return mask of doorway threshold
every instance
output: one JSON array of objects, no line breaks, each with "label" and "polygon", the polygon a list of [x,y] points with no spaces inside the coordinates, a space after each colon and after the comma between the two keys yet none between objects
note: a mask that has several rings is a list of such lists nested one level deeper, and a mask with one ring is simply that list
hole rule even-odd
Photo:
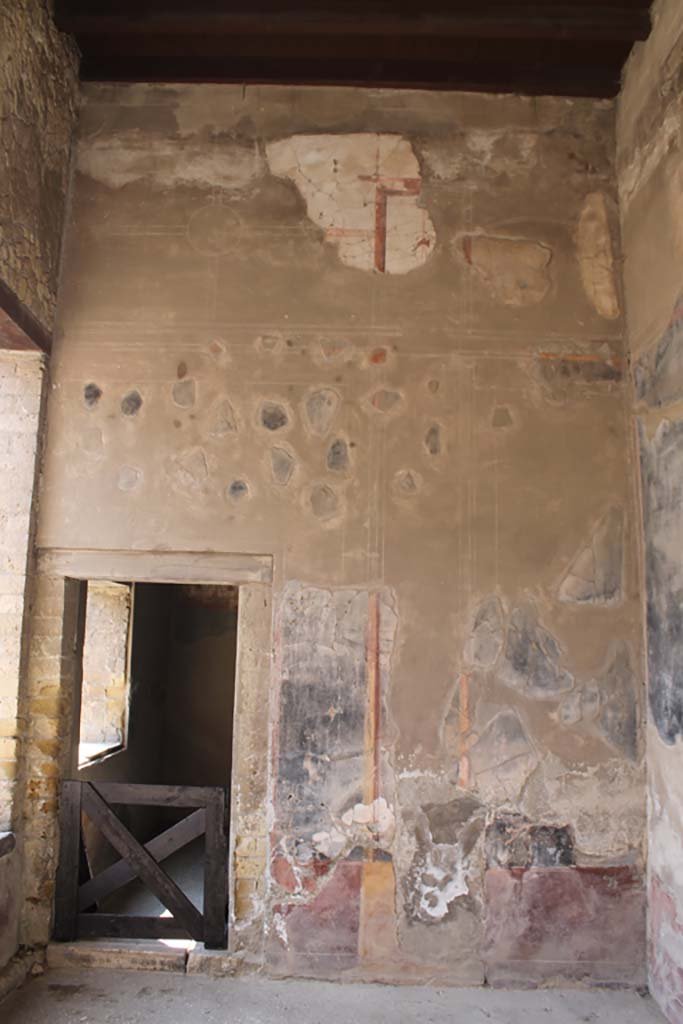
[{"label": "doorway threshold", "polygon": [[257,964],[249,964],[243,953],[233,953],[223,950],[208,950],[190,940],[174,942],[172,946],[161,940],[110,939],[79,940],[73,943],[51,942],[47,949],[47,969],[66,968],[101,968],[137,971],[150,971],[208,975],[212,977],[229,977],[249,967],[256,968]]}]

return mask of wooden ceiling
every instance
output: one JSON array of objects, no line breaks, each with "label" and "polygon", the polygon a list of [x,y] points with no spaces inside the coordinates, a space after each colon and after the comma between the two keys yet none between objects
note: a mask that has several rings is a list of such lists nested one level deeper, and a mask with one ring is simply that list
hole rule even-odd
[{"label": "wooden ceiling", "polygon": [[85,80],[330,84],[448,89],[610,97],[618,92],[622,66],[634,42],[649,35],[649,3],[645,0],[428,0],[418,3],[401,0],[147,0],[55,0],[55,16],[59,28],[74,35],[83,54],[81,75]]}]

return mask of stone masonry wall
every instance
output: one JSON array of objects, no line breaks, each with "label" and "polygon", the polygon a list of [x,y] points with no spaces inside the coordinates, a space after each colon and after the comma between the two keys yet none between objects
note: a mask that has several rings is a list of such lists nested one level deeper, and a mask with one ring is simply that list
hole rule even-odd
[{"label": "stone masonry wall", "polygon": [[[0,352],[0,458],[2,465],[0,494],[0,832],[10,830],[14,822],[13,810],[19,737],[21,733],[19,709],[19,689],[24,659],[25,599],[29,561],[38,436],[43,378],[43,358],[40,354]],[[0,860],[0,967],[12,955],[17,945],[19,878],[17,851]]]},{"label": "stone masonry wall", "polygon": [[672,1022],[683,1023],[683,569],[681,511],[683,480],[683,10],[677,0],[661,0],[653,7],[654,23],[651,39],[636,48],[627,67],[618,112],[618,171],[624,252],[624,277],[640,456],[644,536],[644,573],[646,608],[649,713],[647,731],[649,802],[649,964],[651,989]]},{"label": "stone masonry wall", "polygon": [[56,302],[59,260],[72,136],[78,96],[77,52],[73,43],[55,29],[47,0],[11,0],[0,5],[0,277],[49,332],[52,328]]},{"label": "stone masonry wall", "polygon": [[[68,229],[38,543],[45,548],[242,552],[274,556],[273,592],[239,601],[259,622],[255,635],[240,639],[238,713],[250,715],[249,738],[236,755],[232,943],[280,974],[500,984],[565,978],[640,984],[644,959],[642,655],[633,465],[618,267],[620,248],[613,162],[613,106],[601,102],[366,90],[88,85],[81,120],[77,171]],[[31,936],[48,933],[52,863],[32,864]],[[26,811],[33,835],[49,825],[51,809],[34,801]],[[37,782],[50,766],[34,744],[30,772]]]}]

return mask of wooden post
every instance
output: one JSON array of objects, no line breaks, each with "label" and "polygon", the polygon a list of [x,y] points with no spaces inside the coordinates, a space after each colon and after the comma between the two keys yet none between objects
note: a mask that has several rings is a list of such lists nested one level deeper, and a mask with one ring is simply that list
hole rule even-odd
[{"label": "wooden post", "polygon": [[226,808],[226,795],[224,789],[216,789],[206,806],[205,860],[204,869],[204,944],[206,948],[227,948],[227,922],[226,905],[227,883],[227,846],[225,820]]},{"label": "wooden post", "polygon": [[59,817],[60,839],[60,851],[56,882],[54,938],[59,941],[72,941],[76,938],[77,928],[81,828],[81,783],[74,781],[64,781],[61,787]]}]

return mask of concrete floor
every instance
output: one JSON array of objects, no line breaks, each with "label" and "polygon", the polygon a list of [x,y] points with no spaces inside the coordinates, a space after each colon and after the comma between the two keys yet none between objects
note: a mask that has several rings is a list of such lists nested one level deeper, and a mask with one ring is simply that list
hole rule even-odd
[{"label": "concrete floor", "polygon": [[506,991],[486,989],[424,988],[295,981],[273,981],[252,977],[217,979],[196,976],[108,970],[57,969],[29,982],[0,1006],[1,1024],[34,1024],[45,1021],[51,1024],[280,1024],[291,1021],[297,1024],[382,1024],[390,1020],[428,1024],[478,1024],[481,1020],[495,1024],[617,1024],[663,1024],[664,1019],[651,999],[631,992],[570,990]]}]

